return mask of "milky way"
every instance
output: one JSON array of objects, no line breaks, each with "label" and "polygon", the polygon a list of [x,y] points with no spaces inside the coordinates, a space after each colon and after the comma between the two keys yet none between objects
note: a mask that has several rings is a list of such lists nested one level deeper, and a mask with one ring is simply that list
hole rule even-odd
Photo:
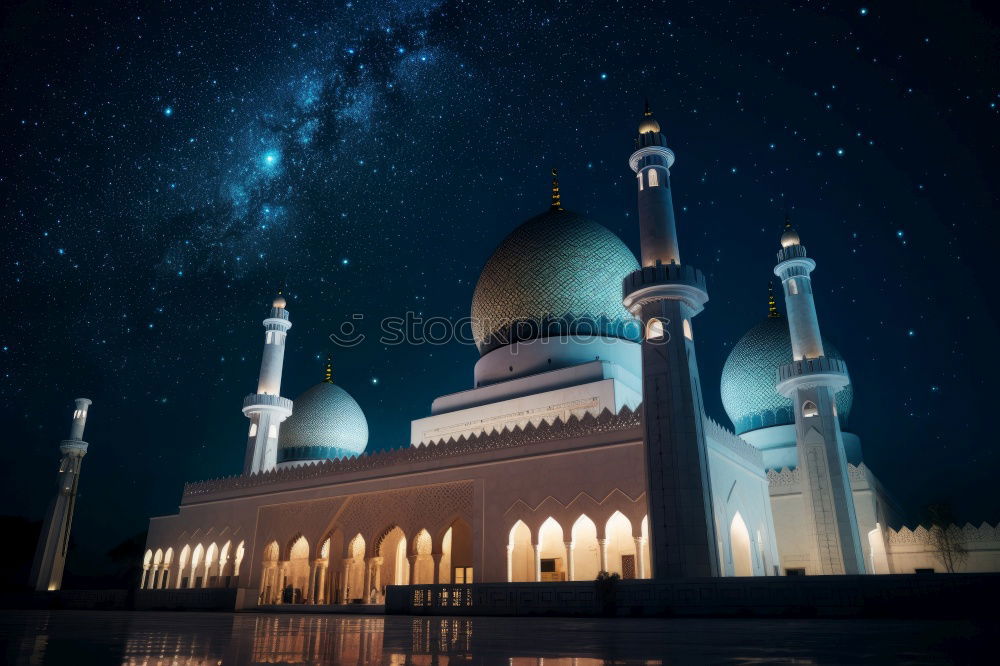
[{"label": "milky way", "polygon": [[[28,4],[6,11],[3,105],[4,297],[2,413],[10,433],[2,494],[8,512],[38,517],[52,488],[57,441],[64,436],[67,402],[79,394],[94,398],[76,538],[95,553],[143,527],[146,516],[174,510],[182,481],[234,473],[240,468],[246,423],[238,407],[255,384],[266,305],[279,288],[288,295],[292,322],[283,392],[292,398],[322,377],[321,358],[334,351],[336,379],[363,405],[371,425],[371,449],[406,445],[410,419],[426,415],[435,396],[470,388],[476,353],[470,346],[333,348],[328,336],[357,313],[365,327],[390,314],[466,316],[476,278],[491,250],[517,223],[546,208],[549,168],[560,166],[564,206],[600,220],[637,250],[634,181],[626,163],[643,100],[648,97],[678,158],[672,175],[684,258],[707,271],[712,300],[698,322],[699,357],[710,413],[724,422],[716,380],[732,343],[766,314],[766,292],[783,215],[790,212],[819,266],[815,275],[820,321],[851,367],[857,394],[851,423],[879,477],[911,508],[943,496],[971,521],[1000,516],[1000,498],[987,485],[1000,469],[985,417],[993,404],[985,378],[995,376],[996,298],[992,291],[998,108],[997,23],[967,7],[928,3],[843,4],[676,2],[413,2],[179,2],[61,10]],[[127,505],[110,524],[100,507]]]}]

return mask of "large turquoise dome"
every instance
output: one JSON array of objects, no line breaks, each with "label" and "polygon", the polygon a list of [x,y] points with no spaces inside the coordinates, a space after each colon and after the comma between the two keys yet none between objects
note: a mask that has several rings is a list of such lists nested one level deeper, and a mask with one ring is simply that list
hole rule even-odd
[{"label": "large turquoise dome", "polygon": [[[791,362],[792,349],[787,319],[781,316],[769,317],[749,331],[732,349],[723,368],[721,384],[721,395],[724,407],[738,435],[761,428],[795,423],[791,400],[778,394],[775,387],[778,366]],[[845,428],[853,400],[853,387],[849,385],[836,395],[837,408],[842,428]],[[825,353],[829,357],[843,360],[837,349],[824,338],[823,343]]]},{"label": "large turquoise dome", "polygon": [[552,209],[525,222],[508,235],[486,263],[475,289],[471,309],[473,336],[482,354],[515,342],[571,333],[600,335],[630,339],[638,338],[639,328],[622,304],[621,285],[624,277],[640,267],[634,255],[618,237],[602,225],[570,211]]},{"label": "large turquoise dome", "polygon": [[367,420],[361,408],[349,393],[332,382],[322,382],[307,390],[294,401],[292,414],[280,427],[277,462],[296,462],[347,457],[363,453],[367,445],[369,434]]}]

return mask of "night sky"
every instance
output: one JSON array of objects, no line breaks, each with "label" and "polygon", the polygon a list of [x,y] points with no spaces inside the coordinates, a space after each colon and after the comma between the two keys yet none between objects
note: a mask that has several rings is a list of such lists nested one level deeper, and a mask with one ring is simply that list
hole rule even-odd
[{"label": "night sky", "polygon": [[[67,435],[74,396],[93,398],[76,520],[77,569],[144,527],[148,516],[175,512],[184,481],[234,474],[242,467],[247,422],[240,411],[243,396],[255,390],[267,307],[279,288],[287,293],[292,321],[282,394],[292,398],[322,378],[322,358],[334,351],[335,377],[368,413],[371,450],[407,445],[410,419],[426,416],[434,397],[472,387],[472,345],[385,347],[376,342],[379,319],[391,315],[466,317],[478,272],[497,243],[518,223],[548,207],[550,167],[559,166],[564,206],[602,222],[638,251],[634,177],[626,164],[646,96],[678,158],[671,174],[683,257],[707,273],[711,301],[695,323],[706,407],[725,424],[717,382],[730,346],[767,314],[766,295],[786,206],[817,266],[814,282],[821,326],[848,361],[857,394],[849,429],[861,436],[868,465],[915,518],[928,500],[949,500],[963,521],[1000,520],[995,385],[999,375],[996,283],[1000,23],[983,2],[550,2],[398,0],[219,2],[122,2],[68,9],[39,0],[6,6],[3,17],[0,200],[3,206],[0,418],[4,424],[0,501],[4,513],[39,519],[55,488],[59,440]],[[358,312],[369,341],[352,349],[335,349],[327,337]]]}]

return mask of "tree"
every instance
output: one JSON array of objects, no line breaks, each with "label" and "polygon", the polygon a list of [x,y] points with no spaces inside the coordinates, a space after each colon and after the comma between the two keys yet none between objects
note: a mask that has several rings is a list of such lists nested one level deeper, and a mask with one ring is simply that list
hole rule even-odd
[{"label": "tree", "polygon": [[942,565],[948,573],[953,573],[963,565],[968,557],[968,551],[965,544],[965,536],[961,528],[956,525],[950,505],[944,502],[928,505],[925,510],[927,518],[930,525],[929,532],[930,544],[936,558]]}]

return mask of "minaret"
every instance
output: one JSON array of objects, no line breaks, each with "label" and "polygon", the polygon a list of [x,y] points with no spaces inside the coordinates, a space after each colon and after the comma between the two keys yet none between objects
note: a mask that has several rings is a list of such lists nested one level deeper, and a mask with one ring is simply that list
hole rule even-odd
[{"label": "minaret", "polygon": [[793,355],[791,362],[779,367],[776,390],[793,401],[798,464],[809,527],[815,534],[819,574],[863,574],[865,569],[847,462],[835,402],[835,394],[850,383],[847,368],[844,361],[825,357],[813,296],[810,273],[815,269],[816,262],[809,258],[799,236],[787,218],[774,273],[782,280]]},{"label": "minaret", "polygon": [[668,169],[676,160],[647,104],[630,164],[637,177],[642,267],[623,279],[623,303],[643,324],[642,361],[644,443],[652,573],[657,578],[719,576],[719,561],[704,429],[704,409],[694,346],[691,319],[701,311],[708,299],[704,277],[696,268],[680,264]]},{"label": "minaret", "polygon": [[61,586],[75,505],[82,460],[88,449],[88,444],[82,440],[89,407],[93,402],[86,398],[77,398],[75,405],[69,438],[60,442],[62,457],[60,464],[58,493],[49,506],[36,549],[31,575],[31,583],[36,590],[43,591],[59,590]]},{"label": "minaret", "polygon": [[262,358],[257,391],[244,399],[242,411],[251,420],[243,474],[250,474],[274,469],[277,459],[278,434],[281,423],[291,415],[293,404],[291,400],[280,396],[280,391],[286,335],[291,326],[285,300],[280,294],[273,302],[269,315],[263,322],[265,330],[265,342]]}]

